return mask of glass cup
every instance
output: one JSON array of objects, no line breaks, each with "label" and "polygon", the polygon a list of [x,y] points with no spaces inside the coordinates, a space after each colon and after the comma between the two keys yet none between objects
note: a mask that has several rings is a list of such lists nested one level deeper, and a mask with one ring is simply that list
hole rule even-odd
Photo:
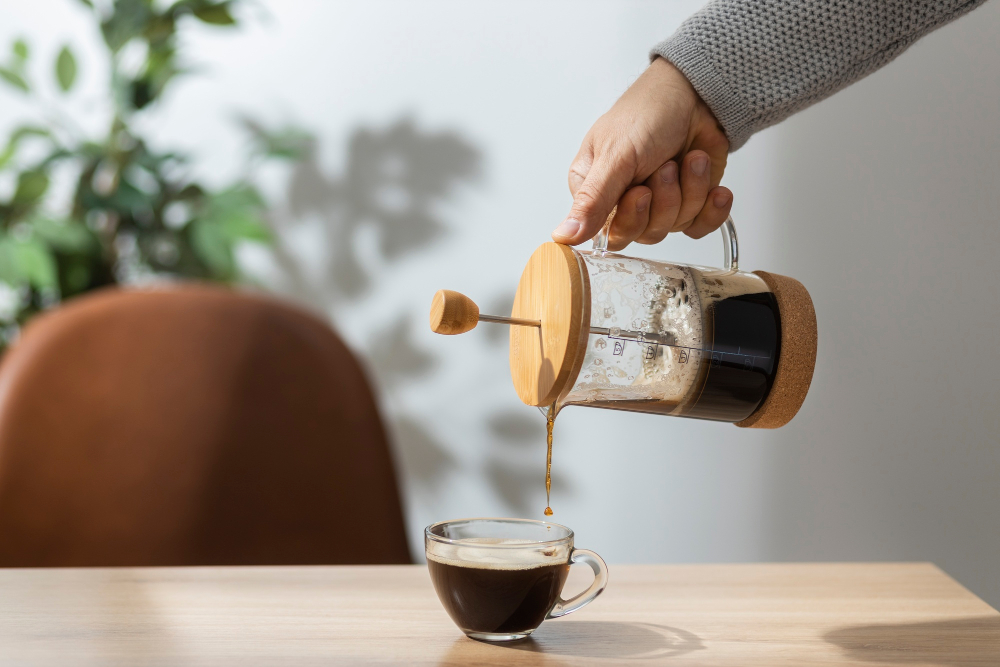
[{"label": "glass cup", "polygon": [[[606,588],[608,577],[607,566],[600,556],[589,550],[574,548],[574,534],[568,527],[548,522],[522,519],[478,518],[435,523],[425,528],[425,550],[431,579],[441,602],[452,619],[465,634],[474,639],[489,641],[509,641],[526,638],[546,619],[565,616],[587,605]],[[590,587],[570,600],[563,600],[560,594],[573,563],[587,563],[596,576]]]}]

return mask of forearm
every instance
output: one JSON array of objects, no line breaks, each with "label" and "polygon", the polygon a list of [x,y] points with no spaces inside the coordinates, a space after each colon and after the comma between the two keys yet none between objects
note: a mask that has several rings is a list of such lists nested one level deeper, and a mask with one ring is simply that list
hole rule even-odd
[{"label": "forearm", "polygon": [[652,48],[651,57],[661,56],[675,65],[688,79],[724,128],[733,151],[743,145],[751,135],[825,98],[887,64],[920,37],[982,4],[985,0],[713,0],[682,24],[674,35]]}]

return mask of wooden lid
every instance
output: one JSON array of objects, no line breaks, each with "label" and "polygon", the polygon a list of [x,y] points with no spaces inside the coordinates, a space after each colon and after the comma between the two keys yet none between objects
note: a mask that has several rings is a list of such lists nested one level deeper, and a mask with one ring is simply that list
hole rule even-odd
[{"label": "wooden lid", "polygon": [[538,247],[527,263],[519,282],[511,317],[541,321],[541,328],[517,326],[510,327],[510,369],[515,390],[524,404],[535,406],[550,406],[571,384],[580,370],[586,346],[585,339],[589,332],[590,306],[587,275],[573,250],[567,246],[550,242]]},{"label": "wooden lid", "polygon": [[817,323],[813,302],[805,287],[798,281],[792,278],[760,271],[753,272],[765,281],[777,299],[781,326],[781,336],[778,366],[773,385],[767,397],[754,413],[736,425],[740,427],[761,428],[778,428],[788,423],[798,412],[807,394],[814,371],[817,351]]}]

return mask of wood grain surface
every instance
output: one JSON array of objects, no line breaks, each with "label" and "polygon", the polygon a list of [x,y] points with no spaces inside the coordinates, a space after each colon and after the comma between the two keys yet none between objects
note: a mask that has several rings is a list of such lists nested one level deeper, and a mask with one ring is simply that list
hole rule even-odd
[{"label": "wood grain surface", "polygon": [[586,271],[582,271],[574,251],[568,246],[549,242],[538,247],[530,258],[520,278],[511,314],[513,318],[541,321],[541,328],[510,327],[509,363],[513,383],[519,398],[527,405],[544,407],[552,404],[572,384],[581,367],[589,334],[590,298]]},{"label": "wood grain surface", "polygon": [[[531,639],[508,645],[488,645],[464,638],[439,606],[424,566],[147,568],[125,569],[0,569],[0,664],[5,665],[445,665],[711,665],[715,666],[868,665],[993,666],[1000,664],[1000,614],[931,564],[767,564],[763,565],[690,565],[612,566],[607,593],[573,616],[546,622]],[[583,576],[571,585],[584,586]]]},{"label": "wood grain surface", "polygon": [[444,335],[456,335],[470,331],[478,325],[480,311],[477,304],[468,297],[458,292],[450,290],[438,290],[433,297],[429,317],[430,328],[433,332]]}]

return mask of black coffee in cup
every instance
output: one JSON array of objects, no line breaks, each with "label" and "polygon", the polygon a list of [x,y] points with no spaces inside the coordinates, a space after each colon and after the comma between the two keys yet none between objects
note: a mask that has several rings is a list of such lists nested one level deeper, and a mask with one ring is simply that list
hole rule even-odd
[{"label": "black coffee in cup", "polygon": [[[425,552],[432,583],[447,613],[465,634],[474,639],[485,641],[514,641],[528,637],[545,619],[564,616],[586,606],[603,591],[607,583],[607,568],[603,560],[590,550],[574,548],[574,533],[567,527],[548,522],[505,518],[477,518],[438,522],[425,528]],[[568,600],[560,596],[572,563],[586,563],[594,573],[594,579],[589,588]]]},{"label": "black coffee in cup", "polygon": [[465,632],[510,634],[530,632],[540,624],[556,603],[568,575],[570,563],[520,563],[516,562],[490,563],[454,561],[428,556],[428,567],[432,581],[447,612],[456,624]]}]

